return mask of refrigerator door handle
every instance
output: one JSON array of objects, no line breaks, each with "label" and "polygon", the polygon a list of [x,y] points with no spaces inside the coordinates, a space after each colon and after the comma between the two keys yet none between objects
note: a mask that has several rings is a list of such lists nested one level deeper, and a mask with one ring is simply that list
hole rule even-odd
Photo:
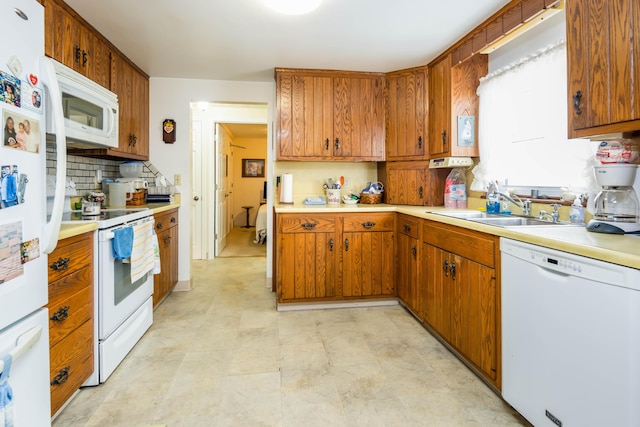
[{"label": "refrigerator door handle", "polygon": [[[19,337],[16,342],[16,347],[9,352],[12,357],[13,363],[19,359],[27,352],[37,343],[41,336],[42,332],[42,326],[39,325],[34,327]],[[4,361],[0,360],[0,374],[4,369]]]},{"label": "refrigerator door handle", "polygon": [[57,245],[63,209],[65,191],[66,171],[66,136],[60,89],[58,83],[54,66],[52,60],[43,56],[40,59],[40,66],[43,76],[43,83],[47,90],[47,94],[50,98],[53,111],[53,118],[56,131],[56,158],[57,164],[55,193],[50,221],[45,224],[43,231],[43,241],[40,246],[45,254],[51,253]]}]

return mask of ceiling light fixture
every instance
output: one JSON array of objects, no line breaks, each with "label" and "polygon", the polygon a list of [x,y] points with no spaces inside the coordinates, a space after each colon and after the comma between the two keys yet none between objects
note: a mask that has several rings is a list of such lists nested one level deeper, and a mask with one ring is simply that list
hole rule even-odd
[{"label": "ceiling light fixture", "polygon": [[268,6],[279,13],[291,15],[300,15],[309,13],[317,9],[321,2],[321,0],[264,0]]}]

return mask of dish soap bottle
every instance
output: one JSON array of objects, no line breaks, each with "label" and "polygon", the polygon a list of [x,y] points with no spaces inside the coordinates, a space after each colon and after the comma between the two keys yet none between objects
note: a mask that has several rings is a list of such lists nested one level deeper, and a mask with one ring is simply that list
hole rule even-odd
[{"label": "dish soap bottle", "polygon": [[490,214],[500,214],[500,195],[498,194],[499,188],[498,190],[498,185],[496,181],[491,181],[488,185],[486,196],[486,212]]},{"label": "dish soap bottle", "polygon": [[570,208],[570,213],[569,218],[571,223],[576,224],[584,224],[584,208],[582,205],[580,197],[576,197],[573,203]]}]

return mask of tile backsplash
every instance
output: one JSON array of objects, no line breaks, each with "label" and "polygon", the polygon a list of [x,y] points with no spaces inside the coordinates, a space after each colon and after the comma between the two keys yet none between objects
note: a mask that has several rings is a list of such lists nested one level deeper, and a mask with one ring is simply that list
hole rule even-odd
[{"label": "tile backsplash", "polygon": [[[102,170],[102,179],[116,179],[121,177],[119,170],[119,165],[123,161],[93,158],[67,154],[67,177],[75,183],[78,195],[81,196],[94,190],[101,189],[101,184],[97,182],[96,175],[97,171]],[[150,162],[146,161],[143,164],[143,169],[142,178],[148,181],[150,187],[155,186],[155,177],[161,175],[159,171]],[[56,149],[54,144],[47,144],[47,175],[56,175]]]}]

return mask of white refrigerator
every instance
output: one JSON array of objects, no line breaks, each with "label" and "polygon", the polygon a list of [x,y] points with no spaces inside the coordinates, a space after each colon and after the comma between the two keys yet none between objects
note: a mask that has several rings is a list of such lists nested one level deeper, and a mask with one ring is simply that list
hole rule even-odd
[{"label": "white refrigerator", "polygon": [[48,300],[47,269],[47,254],[55,248],[60,225],[66,168],[66,149],[63,133],[58,135],[57,155],[58,165],[56,196],[50,222],[47,224],[45,175],[46,169],[45,98],[50,97],[54,106],[56,123],[63,123],[59,92],[52,63],[44,57],[44,8],[35,0],[3,0],[0,5],[2,43],[0,47],[0,113],[2,117],[3,137],[0,149],[0,426],[32,426],[37,427],[50,425],[49,345],[48,332],[49,314],[45,306]]}]

